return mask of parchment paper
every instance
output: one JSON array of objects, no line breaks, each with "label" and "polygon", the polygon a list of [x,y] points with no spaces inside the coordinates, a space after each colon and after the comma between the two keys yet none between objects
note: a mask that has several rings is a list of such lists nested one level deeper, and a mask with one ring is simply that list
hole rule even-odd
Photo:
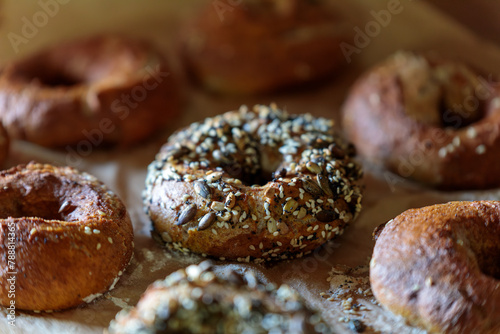
[{"label": "parchment paper", "polygon": [[[174,70],[172,74],[186,88],[184,113],[161,134],[142,144],[127,150],[94,150],[87,156],[46,149],[24,142],[14,141],[6,168],[33,160],[61,165],[69,164],[98,177],[120,196],[127,206],[135,228],[135,251],[132,263],[114,290],[90,304],[66,311],[47,314],[17,313],[15,328],[7,324],[5,308],[0,315],[0,333],[101,333],[120,309],[133,306],[150,283],[192,263],[199,263],[203,258],[166,251],[150,238],[150,223],[142,210],[141,198],[147,166],[153,159],[160,146],[174,129],[245,104],[275,102],[292,113],[310,112],[315,115],[339,119],[339,110],[348,88],[363,70],[399,49],[427,50],[432,49],[464,58],[489,73],[500,73],[500,50],[495,46],[482,41],[456,22],[418,1],[400,0],[401,12],[390,16],[390,20],[368,39],[339,74],[326,83],[288,93],[256,97],[229,97],[210,94],[186,81],[180,70],[175,51],[175,38],[178,27],[203,1],[72,0],[48,0],[37,2],[9,0],[1,4],[0,59],[2,63],[30,53],[44,46],[80,36],[104,32],[120,32],[149,39],[170,57]],[[353,314],[344,312],[340,300],[331,299],[330,284],[327,279],[333,266],[340,264],[352,267],[367,264],[373,245],[371,234],[374,228],[407,209],[451,200],[500,199],[500,191],[464,192],[445,193],[430,190],[404,181],[389,173],[366,166],[364,208],[361,215],[342,237],[303,259],[264,265],[216,262],[218,270],[251,268],[257,271],[262,279],[278,283],[287,283],[296,289],[312,307],[319,309],[332,328],[341,333],[351,333],[348,322],[342,322],[338,319],[360,319],[380,332],[418,332],[405,326],[388,312],[366,300],[361,302],[370,308]],[[353,33],[357,27],[364,31],[368,23],[375,21],[372,11],[386,10],[390,1],[356,0],[352,1],[331,1],[349,18],[342,28]],[[40,25],[27,36],[22,33],[27,20],[33,23],[35,18]],[[12,43],[14,34],[25,37],[23,42]],[[50,13],[41,4],[53,4]],[[44,23],[41,11],[45,11],[48,20]]]}]

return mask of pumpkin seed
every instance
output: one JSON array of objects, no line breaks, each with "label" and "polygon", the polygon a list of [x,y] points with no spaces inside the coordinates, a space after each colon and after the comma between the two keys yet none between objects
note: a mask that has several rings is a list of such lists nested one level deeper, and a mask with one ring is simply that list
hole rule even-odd
[{"label": "pumpkin seed", "polygon": [[301,207],[297,216],[297,219],[301,219],[305,217],[307,213],[307,211],[305,207]]},{"label": "pumpkin seed", "polygon": [[292,213],[298,206],[298,204],[296,200],[290,199],[285,205],[283,209],[283,214],[288,213]]},{"label": "pumpkin seed", "polygon": [[306,168],[311,172],[315,174],[320,174],[322,171],[321,167],[315,163],[310,161],[306,163]]}]

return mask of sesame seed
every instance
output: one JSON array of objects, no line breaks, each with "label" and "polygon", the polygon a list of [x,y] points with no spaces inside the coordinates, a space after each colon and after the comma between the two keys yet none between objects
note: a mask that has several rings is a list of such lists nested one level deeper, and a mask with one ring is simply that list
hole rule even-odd
[{"label": "sesame seed", "polygon": [[100,234],[100,230],[96,229],[93,229],[93,233],[96,234]]},{"label": "sesame seed", "polygon": [[478,146],[477,146],[475,150],[478,155],[481,155],[485,153],[486,152],[486,148],[485,145],[480,145]]},{"label": "sesame seed", "polygon": [[472,139],[476,138],[477,134],[477,130],[473,127],[470,127],[468,128],[466,133],[467,137]]},{"label": "sesame seed", "polygon": [[448,152],[446,148],[447,147],[442,147],[438,152],[439,157],[443,158],[446,157],[446,156]]},{"label": "sesame seed", "polygon": [[101,243],[98,243],[96,247],[96,248],[98,251],[101,247]]}]

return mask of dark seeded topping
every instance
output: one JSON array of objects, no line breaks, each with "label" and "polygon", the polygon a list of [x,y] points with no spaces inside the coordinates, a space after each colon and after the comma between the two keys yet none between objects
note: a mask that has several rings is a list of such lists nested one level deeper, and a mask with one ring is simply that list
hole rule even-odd
[{"label": "dark seeded topping", "polygon": [[[250,109],[243,105],[238,111],[232,111],[194,123],[172,135],[149,167],[144,198],[146,212],[151,212],[159,199],[166,198],[168,203],[160,203],[160,210],[177,212],[192,195],[191,203],[196,203],[199,210],[194,212],[184,209],[179,216],[177,224],[186,224],[198,214],[197,231],[212,238],[224,235],[224,229],[234,229],[236,233],[255,235],[266,233],[270,239],[282,236],[294,239],[281,241],[273,246],[256,243],[249,245],[249,256],[235,259],[239,261],[262,263],[263,261],[285,259],[307,255],[312,246],[343,233],[344,229],[357,215],[361,208],[360,166],[350,158],[350,145],[335,133],[332,120],[315,117],[309,114],[291,115],[275,106],[258,105]],[[185,234],[193,228],[190,223],[182,229],[183,236],[166,243],[173,248],[185,252],[190,251],[185,243]],[[292,237],[288,231],[294,229],[294,224],[308,224],[303,234]],[[187,193],[170,192],[169,188],[173,182],[183,182]],[[159,196],[153,196],[158,189],[168,192]],[[269,190],[263,194],[263,185]],[[246,205],[255,201],[255,205]],[[154,222],[156,228],[160,222]]]},{"label": "dark seeded topping", "polygon": [[261,282],[251,270],[241,274],[231,270],[224,278],[217,276],[211,268],[211,264],[206,261],[197,266],[192,265],[171,274],[164,279],[151,284],[145,294],[152,303],[139,303],[131,310],[118,313],[115,320],[110,322],[109,333],[142,333],[146,334],[161,333],[296,333],[333,333],[319,313],[307,307],[303,299],[291,288],[286,285],[278,286]]}]

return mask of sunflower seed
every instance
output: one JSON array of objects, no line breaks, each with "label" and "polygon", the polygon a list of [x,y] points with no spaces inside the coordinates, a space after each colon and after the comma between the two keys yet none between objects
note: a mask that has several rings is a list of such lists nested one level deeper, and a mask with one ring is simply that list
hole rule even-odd
[{"label": "sunflower seed", "polygon": [[62,213],[66,211],[68,210],[66,209],[69,209],[71,205],[69,201],[64,201],[60,207],[58,213]]},{"label": "sunflower seed", "polygon": [[315,163],[310,161],[306,163],[306,168],[311,172],[315,174],[320,174],[322,171],[321,167]]},{"label": "sunflower seed", "polygon": [[333,195],[333,193],[330,187],[328,177],[322,174],[317,174],[317,181],[321,188],[327,196],[332,197]]},{"label": "sunflower seed", "polygon": [[211,196],[211,191],[209,187],[203,182],[202,182],[199,181],[194,183],[194,188],[196,193],[200,196],[208,200],[210,200]]},{"label": "sunflower seed", "polygon": [[204,230],[210,227],[213,223],[216,217],[216,215],[212,212],[208,213],[199,221],[198,228],[199,231]]},{"label": "sunflower seed", "polygon": [[322,189],[318,186],[318,184],[309,179],[302,179],[303,186],[304,190],[314,196],[321,196],[324,194],[323,193]]},{"label": "sunflower seed", "polygon": [[318,221],[326,223],[326,222],[330,222],[334,220],[336,215],[334,211],[328,210],[322,210],[316,214],[316,219],[317,217]]},{"label": "sunflower seed", "polygon": [[176,224],[177,225],[183,225],[187,223],[195,217],[197,211],[197,207],[195,204],[191,204],[182,210],[182,211],[180,215]]}]

